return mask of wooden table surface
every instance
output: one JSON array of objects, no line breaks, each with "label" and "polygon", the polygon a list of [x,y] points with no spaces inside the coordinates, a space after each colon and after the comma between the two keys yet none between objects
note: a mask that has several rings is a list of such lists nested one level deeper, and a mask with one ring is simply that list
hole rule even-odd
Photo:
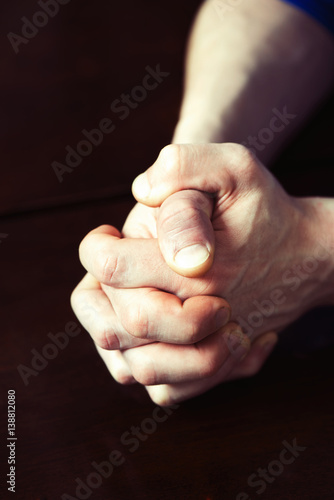
[{"label": "wooden table surface", "polygon": [[[10,32],[21,34],[23,16],[30,20],[40,8],[34,1],[4,1],[0,11],[2,76],[0,84],[2,101],[0,122],[2,155],[0,208],[1,322],[1,347],[0,352],[1,394],[0,499],[33,500],[80,499],[105,500],[234,500],[333,499],[334,433],[333,426],[334,340],[334,312],[329,308],[310,313],[283,333],[278,347],[261,372],[253,378],[221,385],[204,395],[166,410],[154,406],[141,386],[121,386],[111,379],[87,332],[81,328],[69,305],[70,293],[83,274],[76,250],[85,233],[104,222],[121,227],[134,202],[129,192],[133,177],[148,167],[162,147],[170,141],[181,98],[184,43],[198,2],[140,2],[72,1],[60,6],[59,12],[15,53],[6,35]],[[287,190],[296,195],[334,195],[333,149],[333,124],[334,98],[329,100],[279,160],[274,170]],[[70,173],[65,173],[60,183],[51,165],[55,161],[64,162],[67,145],[74,147],[83,138],[82,129],[92,130],[105,118],[112,119],[117,127]],[[157,68],[171,74],[122,120],[110,111],[110,103],[142,82],[148,67]],[[16,441],[7,439],[7,390],[16,391]],[[7,491],[9,444],[15,442],[16,493]]]}]

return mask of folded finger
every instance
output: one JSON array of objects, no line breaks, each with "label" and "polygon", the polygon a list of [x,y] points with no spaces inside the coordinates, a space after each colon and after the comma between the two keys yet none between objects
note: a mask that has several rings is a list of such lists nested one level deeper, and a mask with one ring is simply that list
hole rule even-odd
[{"label": "folded finger", "polygon": [[123,327],[114,311],[113,307],[109,299],[102,289],[100,283],[91,275],[88,272],[73,292],[71,298],[71,304],[74,312],[85,329],[89,332],[95,343],[104,349],[119,349],[146,344],[147,341],[131,336]]},{"label": "folded finger", "polygon": [[262,335],[254,341],[248,354],[240,363],[233,367],[233,368],[229,374],[227,380],[232,380],[252,376],[259,372],[277,344],[278,336],[275,332],[269,332]]},{"label": "folded finger", "polygon": [[145,287],[156,288],[175,294],[183,300],[191,295],[209,295],[214,294],[214,289],[207,284],[213,282],[214,272],[211,268],[204,278],[189,278],[181,276],[173,271],[166,263],[161,253],[157,239],[142,239],[120,238],[103,229],[99,228],[99,232],[93,231],[86,236],[80,246],[80,260],[87,271],[103,284],[117,288],[141,288]]},{"label": "folded finger", "polygon": [[244,178],[251,175],[249,167],[254,163],[250,151],[243,146],[237,144],[225,143],[223,144],[171,144],[162,149],[155,163],[148,169],[134,180],[132,187],[133,193],[137,201],[152,207],[160,206],[162,202],[172,194],[185,189],[196,189],[211,193],[219,193],[219,196],[226,196],[235,189],[235,181],[237,174]]},{"label": "folded finger", "polygon": [[132,375],[128,365],[124,359],[121,352],[116,350],[114,351],[108,351],[97,346],[96,346],[99,353],[101,357],[105,363],[107,368],[114,379],[119,383],[124,385],[133,384],[137,382]]},{"label": "folded finger", "polygon": [[220,370],[212,377],[205,379],[183,383],[169,384],[164,384],[153,386],[147,386],[146,389],[153,401],[160,406],[166,406],[186,400],[204,393],[219,384],[228,381],[244,377],[248,377],[258,373],[276,345],[278,338],[276,333],[271,332],[260,337],[253,343],[248,353],[236,357],[233,361],[230,357]]},{"label": "folded finger", "polygon": [[[230,323],[223,328],[201,341],[193,345],[180,345],[157,343],[147,345],[123,351],[123,355],[128,364],[133,377],[140,383],[146,386],[164,384],[183,383],[195,380],[201,380],[213,377],[219,372],[229,356],[233,357],[232,365],[247,353],[249,348],[249,343],[235,323]],[[234,352],[232,356],[229,347],[233,344],[239,344],[238,349],[234,348]]]},{"label": "folded finger", "polygon": [[[228,303],[222,298],[204,295],[192,297],[184,301],[174,295],[154,288],[123,289],[101,286],[109,298],[120,324],[131,336],[148,341],[182,344],[193,344],[213,333],[228,323],[230,316],[230,308]],[[129,346],[131,341],[130,337]]]}]

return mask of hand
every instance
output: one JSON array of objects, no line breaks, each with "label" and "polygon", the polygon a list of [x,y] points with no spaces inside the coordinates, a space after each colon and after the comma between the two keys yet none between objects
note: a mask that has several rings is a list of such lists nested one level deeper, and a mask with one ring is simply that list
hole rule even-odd
[{"label": "hand", "polygon": [[[200,340],[217,329],[213,324],[203,326],[205,311],[211,318],[225,305],[220,297],[226,297],[232,305],[233,319],[237,319],[254,338],[267,331],[282,329],[308,309],[323,301],[327,290],[323,284],[328,270],[326,248],[321,247],[321,225],[311,199],[298,199],[288,196],[271,174],[242,146],[226,144],[225,145],[169,146],[163,150],[154,166],[134,183],[134,193],[141,202],[156,206],[162,204],[154,222],[158,228],[160,248],[167,262],[172,262],[175,270],[180,243],[186,246],[189,257],[189,235],[195,234],[195,244],[201,243],[204,214],[212,210],[212,195],[216,196],[212,217],[213,239],[202,242],[212,253],[215,242],[216,252],[213,266],[203,278],[191,279],[178,276],[167,267],[158,249],[158,241],[154,239],[121,239],[116,230],[105,228],[91,232],[81,243],[81,259],[84,266],[102,284],[102,288],[109,297],[126,332],[140,339],[177,343],[192,343]],[[192,315],[183,316],[198,300],[201,305],[201,322],[198,321],[196,306],[191,308],[196,318],[196,332]],[[193,197],[178,190],[189,189],[201,189],[211,196],[193,191]],[[142,194],[145,178],[152,189],[146,197]],[[183,231],[183,226],[194,220],[190,231]],[[152,292],[152,288],[168,291],[169,295]],[[175,323],[175,317],[181,314],[185,323]],[[130,310],[127,306],[135,295],[136,299]],[[313,273],[307,259],[313,259]],[[220,326],[226,324],[226,318]]]},{"label": "hand", "polygon": [[[226,326],[194,345],[173,345],[162,343],[153,343],[132,349],[118,350],[108,350],[97,345],[97,349],[114,379],[123,384],[131,384],[139,381],[145,386],[152,400],[162,406],[193,397],[207,390],[224,381],[253,375],[258,372],[273,349],[277,341],[277,335],[273,332],[261,335],[251,346],[247,336],[241,332],[240,326],[230,321]],[[97,342],[101,342],[100,336],[95,337],[94,332],[99,332],[98,328],[104,324],[111,328],[115,322],[114,312],[106,293],[102,292],[101,285],[88,273],[72,294],[72,306],[82,323],[88,322],[90,332]],[[131,337],[133,344],[140,345],[150,341],[142,340]],[[162,384],[162,380],[169,383]]]},{"label": "hand", "polygon": [[[283,192],[279,190],[278,191],[278,192],[283,199],[289,204],[286,200],[288,199],[287,195]],[[238,154],[240,155],[240,153],[245,154],[245,153],[247,154],[244,148],[240,148],[236,147],[237,151],[239,148]],[[160,214],[164,214],[164,208],[166,208],[166,204],[165,207],[164,205],[160,211]],[[253,158],[248,158],[246,159],[251,160],[256,164],[256,163]],[[273,178],[269,184],[270,187],[270,184],[274,184],[275,188],[275,182],[271,182],[273,181]],[[204,185],[204,189],[209,190],[211,190],[205,187],[205,183],[206,179],[205,178]],[[171,148],[167,148],[164,151],[165,154],[168,149],[170,151]],[[148,231],[149,232],[145,235],[148,236],[149,234],[153,234],[152,232]],[[136,349],[138,350],[133,350],[137,352],[137,353],[143,349]],[[233,193],[236,199],[238,199],[238,196],[236,196],[236,193]],[[237,162],[238,158],[234,158],[234,162]],[[208,161],[208,154],[206,154],[206,158]],[[159,159],[157,163],[157,165],[153,168],[156,168],[159,162]],[[239,193],[237,193],[240,197],[240,190],[239,188]],[[257,332],[257,336],[258,335],[262,332]],[[264,173],[264,169],[262,169],[262,174]],[[131,223],[130,225],[128,223],[128,227],[131,227]],[[258,186],[256,182],[255,185],[258,188]],[[160,158],[160,165],[161,163],[161,156]],[[254,190],[254,185],[252,186],[251,186]],[[273,189],[271,186],[271,191],[273,191]],[[142,207],[139,205],[137,205],[137,207]],[[261,169],[259,168],[261,167],[257,166],[258,169]],[[153,221],[156,222],[157,218]],[[242,169],[239,169],[239,173],[240,175],[240,170]],[[162,218],[159,220],[163,220],[163,216]],[[254,169],[253,170],[253,176],[254,174]],[[215,156],[215,151],[213,156]],[[230,164],[231,162],[231,157],[230,159]],[[193,187],[198,187],[197,185]],[[165,184],[168,185],[168,182]],[[269,177],[271,177],[270,175],[269,173]],[[161,242],[162,244],[162,240],[161,238]],[[131,222],[131,219],[129,219],[130,221]],[[246,166],[249,167],[249,165]],[[233,205],[232,203],[231,207]],[[240,229],[238,228],[237,228],[238,230]],[[235,153],[236,151],[234,151],[234,152]],[[233,160],[233,155],[232,158]],[[240,157],[239,160],[240,162]],[[207,175],[206,178],[208,177]],[[279,187],[278,184],[277,186]],[[202,188],[203,190],[203,185]],[[228,201],[228,196],[227,199]],[[290,204],[291,206],[291,201]],[[159,223],[158,226],[159,228]],[[235,147],[233,148],[235,149]],[[226,159],[228,159],[227,157]],[[254,167],[254,165],[252,166]],[[256,177],[255,175],[254,177]],[[190,187],[192,187],[191,185]],[[284,193],[284,195],[282,194]],[[231,201],[230,199],[229,201]],[[183,211],[182,213],[184,213]],[[151,347],[153,347],[152,345]],[[231,154],[231,151],[230,152]],[[276,295],[275,296],[276,298]]]},{"label": "hand", "polygon": [[[109,351],[97,346],[97,349],[114,379],[122,384],[132,384],[138,381],[136,377],[141,372],[143,376],[142,382],[152,400],[160,406],[168,406],[193,397],[203,393],[223,382],[255,375],[262,367],[276,345],[278,338],[276,333],[272,332],[261,335],[250,346],[246,336],[239,333],[239,340],[235,330],[231,339],[227,341],[227,345],[232,351],[233,355],[228,357],[218,368],[213,364],[208,363],[209,358],[217,359],[217,352],[220,347],[219,340],[216,335],[211,335],[212,341],[199,343],[195,346],[199,353],[194,355],[197,363],[197,367],[194,380],[182,381],[183,373],[179,371],[179,382],[150,385],[144,385],[154,381],[149,372],[153,360],[159,360],[164,359],[165,355],[171,354],[170,359],[170,371],[176,371],[174,353],[178,354],[176,350],[168,352],[170,345],[158,343],[122,351]],[[229,339],[229,333],[236,325],[230,322],[224,329],[225,339]],[[183,357],[183,364],[195,354],[188,350],[188,357]],[[160,376],[164,367],[157,366],[156,369]],[[184,346],[173,346],[182,349],[181,353],[182,357],[184,353]]]},{"label": "hand", "polygon": [[[238,319],[249,335],[257,336],[268,329],[281,330],[309,309],[320,304],[329,304],[333,302],[333,245],[325,221],[333,216],[333,200],[313,198],[300,199],[289,196],[270,173],[246,148],[234,144],[212,145],[174,145],[164,148],[155,164],[136,179],[133,185],[133,192],[138,201],[152,207],[160,206],[157,221],[157,230],[159,245],[165,260],[173,270],[184,276],[194,276],[199,266],[212,263],[215,245],[216,253],[213,268],[205,275],[205,279],[197,280],[198,287],[205,285],[205,292],[228,298],[234,314],[231,319]],[[209,218],[198,215],[205,212],[212,218],[212,225],[208,223]],[[189,196],[189,189],[203,191]],[[212,197],[216,198],[212,213]],[[184,280],[185,286],[190,281]],[[184,251],[185,258],[180,257]]]},{"label": "hand", "polygon": [[[170,404],[174,397],[179,400],[194,396],[218,383],[218,375],[221,382],[226,379],[233,367],[249,351],[250,343],[237,324],[231,322],[216,332],[217,326],[214,315],[216,307],[222,307],[223,316],[219,323],[222,327],[230,318],[230,309],[228,303],[221,299],[216,305],[217,297],[198,297],[197,300],[181,302],[177,297],[172,298],[170,294],[156,293],[156,301],[160,295],[166,315],[169,298],[175,305],[171,322],[165,319],[167,328],[177,328],[182,336],[182,326],[189,331],[204,328],[203,335],[208,335],[213,332],[209,338],[192,345],[173,346],[161,343],[154,343],[146,348],[112,351],[106,350],[142,345],[153,341],[135,338],[126,331],[117,317],[112,302],[112,288],[99,283],[91,274],[87,273],[72,295],[72,306],[81,322],[90,333],[97,344],[97,348],[115,380],[124,384],[140,381],[143,385],[205,377],[205,386],[190,382],[179,384],[152,386],[146,387],[152,398],[159,404]],[[126,235],[149,237],[156,233],[156,221],[157,210],[137,204],[130,214],[124,228]],[[251,348],[251,355],[234,376],[250,375],[262,365],[269,353],[259,345]],[[89,233],[88,237],[99,234],[121,235],[116,229],[108,226],[103,226]],[[99,248],[94,244],[87,253],[97,254]],[[273,333],[266,339],[274,345],[277,339]],[[128,290],[131,295],[141,294],[142,290]],[[151,361],[160,358],[163,362],[155,366]],[[123,294],[124,305],[129,303]],[[209,376],[218,371],[215,378]],[[173,371],[167,373],[172,365]],[[185,368],[185,359],[189,365]],[[160,308],[158,300],[156,307]]]}]

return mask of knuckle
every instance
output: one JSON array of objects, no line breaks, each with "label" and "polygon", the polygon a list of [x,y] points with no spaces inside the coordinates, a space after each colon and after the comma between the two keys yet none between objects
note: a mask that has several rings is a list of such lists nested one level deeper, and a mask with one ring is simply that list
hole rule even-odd
[{"label": "knuckle", "polygon": [[241,144],[235,143],[229,143],[228,146],[232,153],[239,159],[243,159],[244,161],[248,160],[249,161],[253,160],[256,158],[254,154],[250,149],[245,146]]},{"label": "knuckle", "polygon": [[106,255],[104,251],[101,251],[96,254],[95,260],[94,273],[98,280],[106,284],[114,284],[117,280],[117,274],[119,262],[119,258],[116,256]]},{"label": "knuckle", "polygon": [[108,350],[114,350],[120,348],[120,343],[118,337],[116,333],[112,328],[108,327],[102,327],[100,328],[95,328],[91,333],[91,335],[97,345],[103,349]]},{"label": "knuckle", "polygon": [[81,323],[83,324],[90,320],[93,313],[95,312],[93,308],[90,304],[87,299],[87,291],[78,287],[73,290],[70,298],[70,302],[72,309]]},{"label": "knuckle", "polygon": [[165,170],[169,172],[170,171],[178,169],[179,163],[180,165],[181,150],[181,146],[177,144],[170,144],[166,146],[160,151],[160,152],[159,156],[163,163],[164,167]]},{"label": "knuckle", "polygon": [[117,382],[123,385],[128,385],[132,383],[133,383],[133,378],[131,374],[128,371],[121,367],[117,367],[113,369],[113,371],[112,375],[116,382]]},{"label": "knuckle", "polygon": [[[184,337],[184,341],[182,342],[189,344],[195,344],[199,339],[200,331],[202,326],[198,324],[194,318],[190,318],[190,319],[186,324],[184,330],[185,328]],[[182,323],[184,323],[183,318],[180,318],[179,322],[182,327]]]},{"label": "knuckle", "polygon": [[167,385],[162,385],[158,387],[154,387],[153,390],[149,388],[147,389],[150,397],[153,402],[157,405],[162,407],[166,406],[170,406],[175,403],[175,399],[172,397],[171,392],[171,388]]},{"label": "knuckle", "polygon": [[85,267],[85,257],[89,252],[90,247],[92,243],[93,241],[94,243],[94,236],[91,230],[91,232],[86,235],[81,241],[78,248],[79,258],[84,267]]},{"label": "knuckle", "polygon": [[81,258],[81,256],[89,239],[90,239],[90,233],[88,233],[81,241],[79,245],[78,250],[80,258]]},{"label": "knuckle", "polygon": [[156,385],[157,381],[157,375],[151,360],[146,358],[139,365],[137,364],[134,366],[132,368],[133,377],[137,380],[136,381],[145,386]]},{"label": "knuckle", "polygon": [[233,157],[237,168],[242,168],[247,166],[249,167],[257,162],[255,154],[248,148],[242,144],[230,143],[228,144],[224,144],[223,147],[228,149],[229,154]]},{"label": "knuckle", "polygon": [[70,303],[73,310],[76,311],[80,302],[80,292],[77,287],[72,291],[70,298]]},{"label": "knuckle", "polygon": [[142,304],[136,304],[127,309],[125,315],[121,320],[123,326],[128,333],[136,337],[140,338],[145,339],[149,337],[149,320],[147,311]]},{"label": "knuckle", "polygon": [[230,144],[231,152],[235,158],[235,167],[239,174],[248,177],[248,176],[252,177],[257,170],[258,161],[254,153],[250,149],[243,145],[239,144]]},{"label": "knuckle", "polygon": [[199,376],[202,378],[208,378],[214,376],[218,371],[221,365],[220,360],[217,355],[211,353],[202,357],[201,360],[198,371],[199,371]]}]

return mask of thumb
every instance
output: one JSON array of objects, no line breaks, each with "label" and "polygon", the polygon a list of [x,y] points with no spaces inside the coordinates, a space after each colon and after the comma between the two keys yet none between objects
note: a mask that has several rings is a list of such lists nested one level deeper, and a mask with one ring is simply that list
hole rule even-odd
[{"label": "thumb", "polygon": [[172,270],[185,277],[199,277],[206,273],[211,267],[213,262],[215,242],[214,232],[211,221],[211,217],[213,208],[213,198],[206,194],[195,190],[185,190],[174,194],[167,198],[160,207],[157,220],[157,227],[158,239],[161,252],[166,262]]}]

